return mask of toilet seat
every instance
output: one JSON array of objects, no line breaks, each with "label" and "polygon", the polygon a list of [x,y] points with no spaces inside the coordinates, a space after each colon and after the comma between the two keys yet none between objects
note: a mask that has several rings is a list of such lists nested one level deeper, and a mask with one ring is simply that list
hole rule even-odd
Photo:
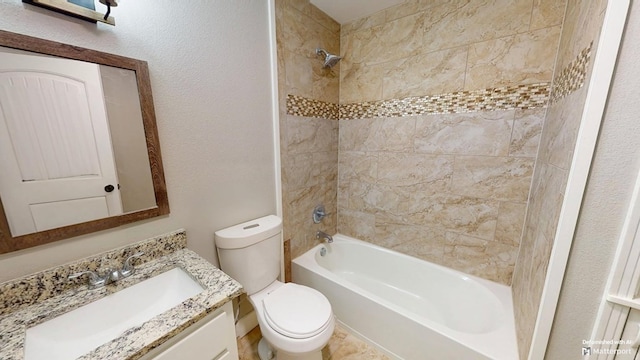
[{"label": "toilet seat", "polygon": [[286,283],[281,286],[272,292],[262,300],[262,305],[264,312],[266,321],[273,330],[284,336],[295,339],[303,339],[312,337],[319,334],[323,331],[331,324],[332,316],[331,306],[326,297],[316,290],[308,287],[292,283]]}]

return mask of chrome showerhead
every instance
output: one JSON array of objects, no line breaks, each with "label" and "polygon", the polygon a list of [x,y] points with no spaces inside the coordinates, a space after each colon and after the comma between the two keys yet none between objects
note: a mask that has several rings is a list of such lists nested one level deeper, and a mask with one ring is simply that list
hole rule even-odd
[{"label": "chrome showerhead", "polygon": [[316,49],[316,55],[320,55],[325,57],[323,67],[326,68],[330,68],[336,65],[342,58],[339,56],[328,53],[326,50],[319,48]]}]

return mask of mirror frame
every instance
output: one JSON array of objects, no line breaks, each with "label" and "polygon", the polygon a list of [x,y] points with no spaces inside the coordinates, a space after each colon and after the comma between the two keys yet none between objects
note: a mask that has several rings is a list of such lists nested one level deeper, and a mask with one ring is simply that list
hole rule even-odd
[{"label": "mirror frame", "polygon": [[0,46],[70,59],[90,62],[135,71],[147,148],[156,202],[156,207],[62,227],[15,237],[11,234],[0,196],[0,254],[7,253],[112,228],[142,220],[169,214],[169,207],[163,168],[150,81],[148,66],[146,61],[139,60],[34,37],[0,30]]}]

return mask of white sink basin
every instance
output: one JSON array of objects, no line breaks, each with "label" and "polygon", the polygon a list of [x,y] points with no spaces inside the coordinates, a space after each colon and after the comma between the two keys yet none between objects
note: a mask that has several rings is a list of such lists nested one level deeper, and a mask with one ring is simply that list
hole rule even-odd
[{"label": "white sink basin", "polygon": [[202,287],[180,268],[175,268],[69,312],[26,330],[25,360],[62,360],[75,359],[116,338],[126,330],[141,324],[181,303],[185,300],[203,291]]}]

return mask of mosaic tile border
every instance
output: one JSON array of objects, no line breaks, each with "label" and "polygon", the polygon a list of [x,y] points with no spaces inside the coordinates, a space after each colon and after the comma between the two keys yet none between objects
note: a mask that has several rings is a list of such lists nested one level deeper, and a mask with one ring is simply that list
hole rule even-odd
[{"label": "mosaic tile border", "polygon": [[337,120],[339,115],[339,105],[337,104],[327,102],[294,95],[288,94],[286,103],[287,109],[287,114],[292,115],[306,117],[324,118],[326,119]]},{"label": "mosaic tile border", "polygon": [[512,86],[478,90],[474,91],[463,91],[437,95],[420,96],[386,100],[345,104],[339,105],[288,94],[287,99],[287,115],[332,119],[353,119],[379,117],[398,117],[431,114],[460,113],[479,111],[484,111],[518,109],[527,109],[543,107],[548,104],[551,86],[549,82],[543,83]]},{"label": "mosaic tile border", "polygon": [[588,47],[582,50],[575,59],[562,70],[553,84],[546,82],[532,84],[500,87],[470,91],[462,91],[436,95],[419,96],[395,99],[344,104],[335,104],[294,95],[287,95],[287,114],[296,116],[322,118],[334,120],[341,119],[355,119],[381,117],[399,117],[432,114],[463,113],[469,112],[484,111],[540,108],[556,102],[584,86],[591,55],[592,42]]},{"label": "mosaic tile border", "polygon": [[591,42],[588,47],[582,50],[575,59],[564,68],[554,82],[551,97],[551,103],[555,103],[583,86],[585,81],[590,61],[593,42]]},{"label": "mosaic tile border", "polygon": [[340,119],[353,119],[375,117],[398,117],[431,114],[460,113],[483,111],[518,109],[529,109],[547,106],[550,92],[550,83],[544,83],[512,86],[478,90],[474,91],[462,91],[444,94],[412,97],[371,102],[366,102],[340,105]]}]

